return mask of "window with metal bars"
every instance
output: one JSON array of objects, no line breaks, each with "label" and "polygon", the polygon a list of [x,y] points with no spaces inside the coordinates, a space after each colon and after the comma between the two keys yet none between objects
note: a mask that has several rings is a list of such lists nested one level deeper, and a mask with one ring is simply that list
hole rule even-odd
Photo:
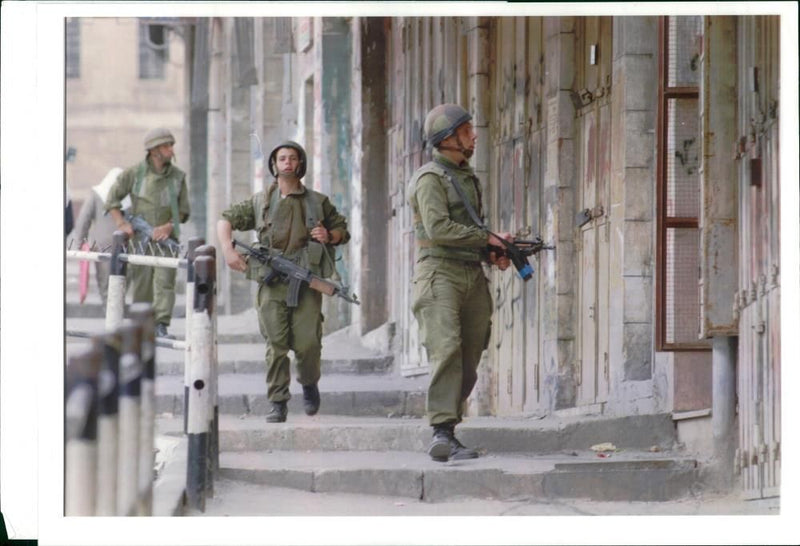
[{"label": "window with metal bars", "polygon": [[80,20],[77,18],[67,18],[65,26],[65,72],[66,78],[80,78]]},{"label": "window with metal bars", "polygon": [[139,24],[139,45],[138,49],[139,63],[139,79],[164,79],[165,75],[165,66],[169,56],[168,30],[166,26],[155,24]]},{"label": "window with metal bars", "polygon": [[699,340],[700,321],[699,262],[700,242],[699,220],[700,212],[700,174],[702,129],[700,125],[699,92],[703,38],[703,18],[699,16],[669,16],[660,19],[657,185],[657,344],[659,350],[674,350],[708,348],[707,342]]}]

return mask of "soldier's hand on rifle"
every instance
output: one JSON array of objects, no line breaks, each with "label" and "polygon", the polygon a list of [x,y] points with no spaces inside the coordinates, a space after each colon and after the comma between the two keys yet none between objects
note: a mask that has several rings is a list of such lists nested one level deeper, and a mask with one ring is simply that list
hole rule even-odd
[{"label": "soldier's hand on rifle", "polygon": [[172,222],[168,222],[153,229],[153,239],[156,241],[161,241],[167,239],[171,234],[173,230]]},{"label": "soldier's hand on rifle", "polygon": [[330,232],[324,227],[320,221],[310,232],[311,237],[323,244],[327,244],[332,242],[332,237]]},{"label": "soldier's hand on rifle", "polygon": [[132,226],[125,218],[120,209],[112,209],[109,211],[117,227],[117,230],[121,231],[125,233],[129,239],[133,238],[134,234],[134,230]]},{"label": "soldier's hand on rifle", "polygon": [[247,264],[243,256],[233,248],[233,246],[224,249],[224,254],[225,260],[228,266],[232,269],[236,271],[245,272],[247,269]]},{"label": "soldier's hand on rifle", "polygon": [[117,225],[118,230],[123,231],[128,237],[130,239],[134,237],[134,230],[131,224],[127,221],[123,221],[122,223]]},{"label": "soldier's hand on rifle", "polygon": [[[502,271],[504,271],[512,264],[507,254],[503,254],[498,257],[497,253],[490,250],[489,255],[489,262],[497,267]],[[490,234],[488,240],[488,246],[493,247],[504,248],[503,242],[493,234]],[[499,237],[512,243],[514,239],[511,234],[507,232],[497,234]]]}]

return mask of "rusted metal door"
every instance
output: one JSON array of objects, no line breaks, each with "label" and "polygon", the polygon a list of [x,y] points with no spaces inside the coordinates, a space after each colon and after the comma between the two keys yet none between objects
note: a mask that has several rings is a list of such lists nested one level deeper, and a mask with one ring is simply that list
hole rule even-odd
[{"label": "rusted metal door", "polygon": [[576,44],[580,53],[576,55],[576,89],[572,94],[577,114],[579,202],[578,210],[584,211],[576,217],[577,245],[579,258],[578,285],[578,328],[579,364],[577,368],[578,405],[589,405],[605,401],[608,394],[608,364],[609,226],[608,217],[610,162],[611,18],[589,17],[580,19],[576,24]]},{"label": "rusted metal door", "polygon": [[781,470],[780,359],[780,244],[779,171],[778,75],[779,61],[779,17],[744,17],[739,20],[738,36],[739,52],[739,139],[737,146],[740,198],[739,289],[736,294],[735,307],[739,316],[738,382],[739,442],[736,459],[736,469],[740,472],[745,498],[758,498],[779,495]]}]

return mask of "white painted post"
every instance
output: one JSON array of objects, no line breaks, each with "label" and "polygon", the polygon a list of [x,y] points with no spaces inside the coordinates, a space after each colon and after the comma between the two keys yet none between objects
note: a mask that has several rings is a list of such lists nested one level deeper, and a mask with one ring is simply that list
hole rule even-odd
[{"label": "white painted post", "polygon": [[122,350],[120,362],[119,432],[119,447],[117,516],[132,516],[137,514],[139,447],[140,398],[142,374],[141,355],[141,328],[131,320],[125,319],[119,328],[122,339]]},{"label": "white painted post", "polygon": [[66,372],[67,394],[65,401],[66,434],[65,439],[65,516],[91,516],[95,514],[97,467],[97,383],[102,357],[102,353],[94,342],[91,348],[80,353],[70,357]]},{"label": "white painted post", "polygon": [[118,451],[119,438],[118,434],[119,424],[118,415],[119,399],[119,361],[121,349],[121,335],[117,332],[108,332],[103,337],[103,361],[98,383],[99,399],[98,432],[97,498],[95,515],[100,516],[116,516]]},{"label": "white painted post", "polygon": [[155,324],[154,311],[152,305],[148,303],[135,303],[130,308],[130,315],[141,329],[141,358],[142,372],[140,406],[138,483],[138,500],[137,513],[141,516],[147,516],[152,515],[155,454],[155,343]]},{"label": "white painted post", "polygon": [[105,330],[108,332],[113,331],[123,320],[125,300],[126,284],[126,275],[127,263],[120,257],[126,252],[127,236],[123,231],[115,231],[113,235],[112,252],[108,290],[108,299],[106,313]]},{"label": "white painted post", "polygon": [[204,239],[199,237],[194,237],[188,240],[187,261],[187,268],[185,295],[185,337],[184,370],[184,403],[183,407],[184,427],[184,433],[187,433],[188,413],[188,404],[190,385],[191,349],[191,334],[192,314],[194,306],[194,291],[195,283],[194,266],[195,252],[197,248],[204,244]]},{"label": "white painted post", "polygon": [[209,484],[209,426],[212,409],[209,385],[211,381],[213,346],[213,334],[209,309],[213,304],[213,280],[214,260],[207,256],[199,256],[194,260],[195,278],[195,294],[191,329],[191,346],[190,393],[188,407],[188,453],[186,493],[188,507],[205,511],[205,499]]},{"label": "white painted post", "polygon": [[[219,373],[218,360],[217,317],[216,296],[217,292],[216,273],[216,266],[210,272],[212,277],[210,281],[213,285],[209,289],[212,293],[213,298],[209,310],[213,340],[211,362],[211,379],[210,390],[212,414],[209,426],[209,453],[211,464],[210,469],[215,479],[219,470],[219,437],[218,428],[219,418],[218,395],[218,377]],[[216,265],[216,248],[212,245],[204,245],[196,249],[196,256],[210,256]],[[213,478],[210,483],[213,486]],[[213,497],[213,487],[211,492]]]}]

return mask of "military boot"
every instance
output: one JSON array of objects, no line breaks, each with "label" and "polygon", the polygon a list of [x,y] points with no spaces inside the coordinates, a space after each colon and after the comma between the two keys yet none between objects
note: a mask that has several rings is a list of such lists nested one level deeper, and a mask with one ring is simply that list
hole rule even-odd
[{"label": "military boot", "polygon": [[433,437],[427,452],[434,461],[441,462],[447,462],[450,456],[452,450],[450,441],[454,440],[453,435],[453,425],[446,423],[444,424],[433,425]]},{"label": "military boot", "polygon": [[174,336],[170,335],[168,332],[166,324],[160,323],[155,324],[155,337],[160,338],[170,339],[174,339]]},{"label": "military boot", "polygon": [[480,457],[477,451],[463,445],[459,440],[454,437],[454,430],[450,437],[450,458],[454,460],[474,459]]},{"label": "military boot", "polygon": [[303,392],[304,410],[307,415],[312,416],[316,414],[320,406],[320,395],[319,390],[316,384],[311,385],[303,385]]},{"label": "military boot", "polygon": [[266,416],[266,421],[269,423],[281,423],[286,421],[288,412],[287,405],[287,401],[280,401],[278,402],[272,402],[270,412]]}]

